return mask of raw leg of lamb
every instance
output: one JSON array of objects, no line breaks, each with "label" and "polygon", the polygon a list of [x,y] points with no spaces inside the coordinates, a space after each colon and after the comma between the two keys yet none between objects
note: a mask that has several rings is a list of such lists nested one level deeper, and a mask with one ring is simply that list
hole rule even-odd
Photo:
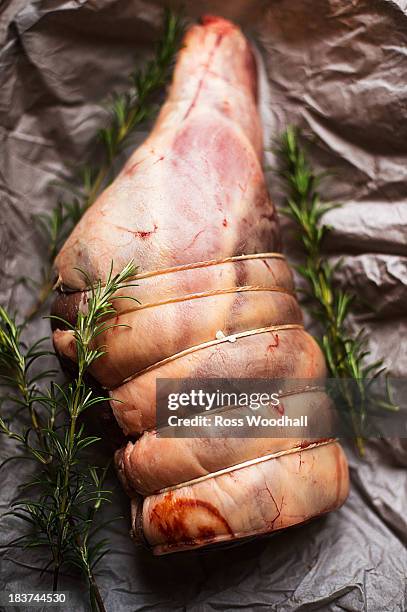
[{"label": "raw leg of lamb", "polygon": [[[125,290],[141,303],[117,300],[115,322],[127,325],[108,330],[100,341],[107,346],[107,354],[93,364],[92,375],[110,394],[112,411],[128,442],[115,454],[119,476],[132,500],[132,528],[134,536],[160,554],[267,533],[301,523],[341,506],[348,493],[347,463],[340,445],[333,439],[310,439],[298,432],[294,438],[167,438],[155,436],[156,380],[162,378],[240,378],[286,379],[323,378],[327,373],[319,346],[303,329],[301,312],[295,297],[291,273],[280,251],[279,222],[269,197],[262,168],[263,141],[257,102],[257,68],[251,47],[236,25],[218,17],[208,17],[189,29],[179,56],[169,94],[152,132],[143,145],[135,151],[116,180],[102,194],[75,228],[56,260],[59,287],[53,311],[74,322],[78,309],[86,308],[87,293],[84,278],[75,268],[85,269],[93,280],[106,278],[112,261],[117,272],[132,258],[139,266],[138,286]],[[313,418],[328,418],[328,397],[321,391],[299,392],[285,401],[285,410],[292,415],[304,410]],[[62,357],[76,360],[76,350],[70,331],[54,330],[54,344]]]}]

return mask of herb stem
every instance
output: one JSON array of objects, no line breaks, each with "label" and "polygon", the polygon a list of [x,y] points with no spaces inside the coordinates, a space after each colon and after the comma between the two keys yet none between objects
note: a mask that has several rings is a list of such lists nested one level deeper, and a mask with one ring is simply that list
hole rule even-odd
[{"label": "herb stem", "polygon": [[[77,357],[77,374],[73,381],[64,387],[52,382],[47,393],[40,394],[35,385],[36,376],[31,380],[27,373],[31,363],[49,352],[38,350],[38,342],[26,350],[20,339],[21,326],[17,326],[5,310],[0,308],[0,382],[12,385],[19,394],[0,398],[1,402],[8,400],[27,407],[33,424],[23,435],[12,431],[0,416],[0,431],[25,446],[31,454],[42,465],[42,470],[35,478],[25,485],[25,489],[35,487],[34,492],[39,491],[39,498],[17,501],[9,513],[29,523],[33,531],[22,538],[27,540],[27,546],[47,546],[52,557],[47,566],[53,565],[53,589],[57,590],[62,567],[71,564],[80,569],[87,581],[92,609],[101,612],[105,610],[93,571],[94,567],[106,552],[104,540],[88,546],[88,542],[98,509],[103,501],[109,501],[110,492],[101,488],[107,470],[89,465],[88,457],[83,455],[84,450],[99,441],[99,437],[85,436],[83,424],[79,425],[79,417],[86,410],[104,401],[105,397],[94,397],[85,380],[86,372],[95,360],[104,354],[104,349],[97,344],[100,335],[113,326],[108,323],[117,313],[112,304],[117,292],[127,287],[127,283],[138,271],[131,261],[120,273],[113,275],[113,263],[109,276],[104,284],[100,281],[92,285],[88,276],[84,275],[89,286],[88,308],[86,313],[79,312],[75,327],[64,321],[76,341]],[[35,427],[40,435],[41,446],[34,448],[29,442],[29,433]],[[42,419],[35,405],[36,400],[39,407],[48,409],[48,419]],[[45,420],[47,427],[41,423]]]},{"label": "herb stem", "polygon": [[[36,384],[30,380],[29,369],[29,363],[30,355],[25,356],[21,348],[21,342],[20,338],[24,325],[17,325],[4,308],[0,307],[0,367],[3,371],[8,373],[8,379],[16,389],[29,413],[32,428],[35,432],[37,438],[40,445],[40,449],[47,453],[47,448],[42,430],[42,424],[36,409],[34,400],[37,389]],[[35,352],[30,356],[35,358]],[[37,344],[42,344],[42,340]]]},{"label": "herb stem", "polygon": [[[298,140],[298,131],[290,126],[282,136],[279,153],[282,164],[281,174],[287,190],[286,200],[281,212],[295,223],[305,256],[305,264],[297,266],[297,271],[305,279],[307,286],[306,296],[312,306],[311,312],[318,320],[322,328],[321,347],[325,355],[330,375],[338,380],[340,395],[347,410],[358,450],[363,456],[364,450],[364,427],[369,406],[366,390],[368,375],[375,379],[383,370],[381,361],[370,365],[365,363],[365,359],[369,352],[365,350],[365,339],[361,333],[353,339],[347,332],[349,308],[355,296],[337,287],[334,281],[334,273],[338,266],[332,267],[323,256],[323,241],[329,230],[328,226],[321,223],[322,216],[338,204],[322,203],[317,188],[322,177],[314,173]],[[388,397],[388,408],[393,410],[397,408]]]},{"label": "herb stem", "polygon": [[53,592],[55,592],[58,590],[59,572],[60,567],[59,565],[55,565],[53,575],[53,588],[52,586]]},{"label": "herb stem", "polygon": [[106,612],[103,600],[100,593],[99,588],[96,582],[93,574],[91,570],[89,570],[88,578],[90,590],[90,597],[92,602],[96,599],[96,607],[95,609],[99,612]]}]

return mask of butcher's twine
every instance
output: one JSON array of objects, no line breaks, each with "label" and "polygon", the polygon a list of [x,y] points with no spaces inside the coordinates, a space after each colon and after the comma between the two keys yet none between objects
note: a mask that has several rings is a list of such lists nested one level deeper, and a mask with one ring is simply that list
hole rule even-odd
[{"label": "butcher's twine", "polygon": [[146,272],[135,275],[131,280],[138,280],[160,275],[187,270],[189,270],[232,262],[239,261],[257,259],[278,259],[285,260],[285,256],[281,253],[270,252],[268,253],[263,253],[243,255],[229,257],[221,259],[216,259],[198,262],[160,269]]},{"label": "butcher's twine", "polygon": [[[234,256],[221,259],[216,259],[198,262],[153,270],[134,275],[128,278],[128,281],[139,280],[167,274],[185,271],[233,262],[236,261],[263,259],[279,259],[285,261],[285,257],[282,253],[272,252],[263,253]],[[91,291],[91,287],[87,287],[83,289],[71,289],[67,291],[62,290],[62,293],[71,293]],[[59,289],[63,285],[62,278],[59,276],[57,281],[53,287],[53,290]],[[94,286],[100,286],[98,284]],[[105,286],[103,283],[101,286]]]},{"label": "butcher's twine", "polygon": [[319,441],[305,446],[299,446],[269,454],[234,465],[228,467],[175,485],[164,488],[153,494],[156,495],[162,494],[205,481],[209,479],[216,478],[222,475],[274,459],[284,456],[290,455],[299,452],[303,452],[338,442],[336,438],[331,438],[331,439]]},{"label": "butcher's twine", "polygon": [[267,292],[275,292],[287,294],[294,297],[294,292],[279,286],[259,286],[247,285],[245,286],[240,286],[223,289],[215,289],[204,292],[200,292],[178,296],[159,301],[133,306],[127,310],[120,310],[120,315],[138,311],[163,305],[207,297],[242,292],[254,292],[258,291]]},{"label": "butcher's twine", "polygon": [[[173,297],[149,303],[140,304],[139,306],[135,305],[128,309],[120,309],[120,315],[127,314],[132,312],[155,307],[189,300],[241,292],[269,291],[282,293],[290,295],[294,297],[294,292],[284,287],[274,286],[245,285],[223,289],[216,289]],[[128,280],[139,280],[172,273],[208,267],[236,261],[263,259],[276,259],[285,260],[285,256],[280,253],[262,253],[258,254],[242,255],[222,259],[210,260],[150,271],[136,275]]]},{"label": "butcher's twine", "polygon": [[285,324],[281,325],[276,325],[245,331],[218,338],[190,347],[172,355],[149,366],[139,371],[127,378],[117,386],[120,386],[148,372],[164,365],[179,358],[197,351],[226,342],[234,343],[238,339],[264,333],[291,330],[299,330],[303,329],[303,325],[299,324]]}]

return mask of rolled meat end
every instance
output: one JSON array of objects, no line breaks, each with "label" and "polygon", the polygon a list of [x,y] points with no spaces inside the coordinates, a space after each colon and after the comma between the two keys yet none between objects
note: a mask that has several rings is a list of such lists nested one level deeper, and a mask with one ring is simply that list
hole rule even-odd
[{"label": "rolled meat end", "polygon": [[274,532],[294,525],[298,525],[340,507],[348,495],[349,481],[347,462],[342,449],[336,442],[328,442],[237,469],[193,483],[152,495],[142,501],[136,497],[132,502],[132,522],[133,536],[138,542],[146,544],[158,555]]}]

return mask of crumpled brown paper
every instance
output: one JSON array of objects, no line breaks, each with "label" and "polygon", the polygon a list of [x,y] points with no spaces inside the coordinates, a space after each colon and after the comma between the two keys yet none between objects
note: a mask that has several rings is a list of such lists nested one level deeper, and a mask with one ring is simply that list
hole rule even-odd
[{"label": "crumpled brown paper", "polygon": [[[337,281],[353,290],[360,300],[352,326],[367,328],[372,358],[384,357],[392,375],[407,376],[407,123],[406,119],[407,70],[407,3],[403,0],[268,0],[209,1],[184,3],[187,15],[193,18],[204,12],[219,13],[240,22],[257,46],[263,59],[261,101],[267,144],[290,122],[304,128],[308,150],[317,168],[336,171],[323,187],[324,197],[344,204],[325,217],[333,228],[326,245],[331,261],[344,257]],[[363,462],[348,448],[353,486],[349,500],[341,510],[302,527],[236,547],[209,552],[184,553],[170,558],[152,558],[147,551],[135,549],[128,536],[128,503],[117,486],[110,515],[126,515],[105,529],[112,549],[99,566],[98,575],[107,610],[202,610],[259,609],[284,611],[341,610],[383,612],[405,610],[406,545],[407,449],[403,441],[372,441]],[[124,89],[133,66],[149,55],[161,21],[162,2],[142,0],[57,0],[29,1],[13,0],[3,5],[0,24],[0,202],[1,301],[27,312],[33,301],[32,288],[17,281],[23,276],[37,281],[47,252],[31,216],[52,207],[57,199],[55,181],[70,180],[76,167],[91,156],[93,136],[106,119],[106,111],[100,105],[109,92]],[[50,579],[36,571],[42,555],[13,550],[1,550],[0,589],[19,590],[50,588]],[[2,471],[1,510],[6,510],[27,467],[13,461]],[[65,576],[61,588],[72,591],[69,609],[86,610],[88,605],[84,591],[73,577]],[[40,318],[27,331],[32,338],[49,334],[49,322]],[[3,522],[2,545],[20,533],[14,522]],[[294,258],[297,246],[285,222],[287,253]],[[269,186],[276,201],[281,201],[281,191],[272,172]],[[2,457],[12,453],[12,445],[5,443]],[[273,166],[273,154],[269,152],[266,160]]]}]

